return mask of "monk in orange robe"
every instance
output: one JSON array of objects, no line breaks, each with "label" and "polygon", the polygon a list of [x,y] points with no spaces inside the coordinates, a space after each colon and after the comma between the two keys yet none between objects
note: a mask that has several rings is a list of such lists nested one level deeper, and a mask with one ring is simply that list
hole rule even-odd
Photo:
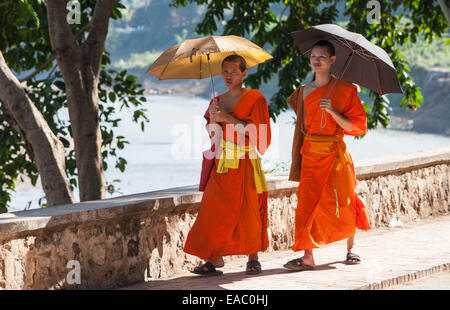
[{"label": "monk in orange robe", "polygon": [[209,125],[215,125],[215,130],[209,129],[209,133],[213,138],[213,149],[217,149],[211,171],[204,192],[196,220],[188,235],[184,248],[185,252],[199,257],[207,262],[197,267],[191,272],[203,275],[217,275],[223,273],[215,268],[224,267],[223,255],[249,255],[246,271],[247,274],[261,273],[261,265],[258,259],[258,252],[266,250],[268,246],[267,223],[267,185],[261,163],[256,151],[263,155],[270,144],[271,135],[268,108],[265,98],[259,91],[244,88],[242,82],[247,72],[245,59],[238,55],[233,55],[225,58],[222,64],[222,77],[229,90],[212,101],[205,115]]},{"label": "monk in orange robe", "polygon": [[360,263],[361,259],[354,249],[354,237],[357,228],[367,231],[370,227],[365,207],[355,192],[356,180],[353,162],[343,140],[343,134],[357,136],[366,134],[366,113],[357,94],[357,88],[352,84],[341,80],[337,80],[330,75],[330,65],[335,62],[334,46],[329,41],[319,41],[311,50],[310,62],[316,76],[315,81],[297,89],[288,99],[288,103],[300,110],[302,119],[296,119],[302,132],[303,141],[300,154],[293,154],[293,161],[301,158],[300,181],[298,191],[298,201],[295,220],[295,242],[290,248],[295,251],[304,251],[304,256],[290,261],[283,266],[292,270],[312,270],[315,266],[312,248],[318,248],[336,241],[348,238],[346,263],[352,264]]}]

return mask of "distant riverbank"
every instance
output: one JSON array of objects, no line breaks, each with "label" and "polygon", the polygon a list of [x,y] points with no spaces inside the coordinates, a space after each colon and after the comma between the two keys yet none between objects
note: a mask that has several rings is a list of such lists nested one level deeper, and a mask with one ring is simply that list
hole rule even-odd
[{"label": "distant riverbank", "polygon": [[[146,127],[146,131],[142,133],[137,125],[131,122],[131,117],[124,112],[120,116],[123,120],[118,132],[131,142],[118,154],[127,160],[128,164],[124,173],[112,168],[108,169],[105,173],[107,181],[114,186],[117,191],[111,195],[107,193],[107,198],[174,187],[198,184],[201,167],[201,152],[207,148],[209,141],[205,130],[203,115],[208,104],[208,99],[171,96],[148,96],[148,106],[150,122]],[[384,156],[403,154],[441,147],[450,146],[450,138],[445,136],[383,129],[369,131],[363,139],[357,140],[349,136],[345,137],[348,148],[355,161]],[[288,111],[280,115],[276,123],[272,123],[272,143],[268,151],[262,158],[263,167],[265,171],[287,171],[290,166],[292,141],[294,125],[292,111]],[[33,187],[25,182],[17,186],[17,191],[12,196],[11,211],[24,210],[30,200],[32,209],[38,207],[38,201],[44,194],[40,186]],[[78,191],[74,191],[74,197],[78,201]],[[110,161],[107,166],[114,167],[114,162]],[[119,178],[121,182],[112,182]]]},{"label": "distant riverbank", "polygon": [[411,130],[421,133],[430,133],[450,136],[450,69],[442,67],[432,67],[426,70],[422,68],[414,68],[413,73],[414,79],[419,86],[424,99],[421,107],[415,111],[404,109],[394,105],[392,113],[393,119],[390,126],[409,126]]},{"label": "distant riverbank", "polygon": [[[392,111],[390,114],[390,120],[389,127],[393,129],[408,130],[420,133],[429,133],[450,136],[450,72],[448,68],[440,67],[432,67],[428,69],[417,67],[412,70],[411,75],[420,89],[424,98],[422,106],[415,111],[409,110],[399,106],[402,96],[400,95],[389,95]],[[209,100],[212,95],[211,87],[209,79],[197,80],[171,80],[159,81],[151,75],[141,76],[139,81],[143,84],[147,95],[168,95],[188,97],[200,97]],[[259,89],[266,97],[268,101],[277,88],[277,80],[275,79],[264,85]],[[221,80],[221,76],[215,76],[216,90],[219,93],[226,91]]]}]

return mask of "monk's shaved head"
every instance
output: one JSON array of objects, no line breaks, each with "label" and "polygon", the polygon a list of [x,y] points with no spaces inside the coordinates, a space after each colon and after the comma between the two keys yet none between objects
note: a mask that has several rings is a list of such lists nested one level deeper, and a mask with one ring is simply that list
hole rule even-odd
[{"label": "monk's shaved head", "polygon": [[333,45],[333,44],[326,40],[320,40],[314,44],[312,48],[316,47],[317,46],[326,48],[328,53],[330,57],[333,56],[335,56],[335,49]]},{"label": "monk's shaved head", "polygon": [[239,64],[239,69],[243,72],[247,69],[247,65],[245,59],[241,56],[237,54],[233,54],[228,56],[222,61],[222,69],[223,67],[223,63],[227,62],[231,62]]}]

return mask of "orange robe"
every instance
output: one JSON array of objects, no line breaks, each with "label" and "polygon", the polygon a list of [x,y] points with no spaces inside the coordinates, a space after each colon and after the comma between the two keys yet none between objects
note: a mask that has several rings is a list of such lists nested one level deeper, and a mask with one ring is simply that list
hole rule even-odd
[{"label": "orange robe", "polygon": [[344,81],[338,80],[330,96],[332,106],[353,124],[354,130],[348,132],[339,126],[330,114],[325,112],[326,123],[323,119],[324,128],[320,129],[321,125],[322,113],[320,106],[320,99],[327,97],[336,78],[332,78],[330,83],[311,92],[304,100],[304,124],[307,132],[301,151],[302,158],[298,194],[298,201],[295,220],[295,242],[290,248],[295,251],[317,248],[329,243],[344,239],[353,236],[357,228],[365,230],[371,229],[369,223],[365,207],[354,191],[356,180],[353,162],[343,140],[343,134],[358,136],[366,133],[366,113],[357,94],[357,88],[352,84]]},{"label": "orange robe", "polygon": [[[267,191],[258,194],[255,183],[254,167],[247,153],[238,160],[238,169],[230,169],[225,173],[218,173],[217,168],[221,151],[219,147],[202,199],[196,220],[188,235],[184,248],[185,252],[213,262],[223,256],[230,255],[247,255],[266,250],[268,246],[267,223]],[[240,97],[233,110],[227,112],[248,124],[254,124],[257,131],[255,135],[250,134],[244,137],[240,135],[227,133],[226,124],[221,124],[223,132],[223,138],[235,144],[249,146],[257,149],[260,154],[264,153],[270,144],[271,135],[268,108],[265,98],[259,91],[246,89]],[[259,132],[265,127],[259,124],[266,124],[267,131]],[[207,110],[204,117],[209,121],[209,114]],[[267,139],[266,143],[261,139]],[[260,165],[259,158],[256,159]]]}]

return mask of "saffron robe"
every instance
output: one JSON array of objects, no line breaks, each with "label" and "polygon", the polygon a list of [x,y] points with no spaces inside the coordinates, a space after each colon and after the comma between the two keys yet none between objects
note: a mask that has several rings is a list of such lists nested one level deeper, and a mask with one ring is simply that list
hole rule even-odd
[{"label": "saffron robe", "polygon": [[[226,255],[248,255],[266,250],[268,246],[267,221],[267,186],[264,179],[265,191],[258,193],[255,183],[255,160],[251,159],[248,152],[238,160],[236,169],[228,168],[220,173],[218,169],[221,154],[224,150],[219,146],[203,195],[196,220],[188,235],[184,248],[185,252],[213,262]],[[254,127],[257,131],[245,137],[229,131],[225,123],[221,124],[223,138],[228,143],[249,148],[256,148],[260,154],[264,154],[270,144],[271,135],[268,108],[265,98],[258,90],[245,89],[232,110],[228,113]],[[209,113],[207,109],[205,116],[209,125]],[[259,165],[260,177],[264,178],[264,174]],[[258,156],[256,162],[260,164]]]},{"label": "saffron robe", "polygon": [[[324,112],[325,120],[322,120],[322,110],[320,106],[320,99],[327,97],[335,80],[334,76],[328,84],[314,90],[306,96],[304,100],[297,99],[299,95],[303,97],[303,89],[297,90],[288,99],[288,103],[294,100],[300,106],[295,106],[297,115],[302,115],[304,121],[297,119],[298,126],[306,131],[302,135],[300,181],[298,189],[298,200],[295,221],[295,242],[290,248],[295,251],[317,248],[327,244],[353,236],[357,229],[368,230],[370,226],[365,207],[354,191],[356,180],[353,162],[343,140],[343,135],[359,136],[366,133],[367,128],[366,113],[357,94],[357,88],[352,84],[338,79],[330,97],[333,108],[346,117],[355,128],[351,131],[347,131],[340,127],[329,113]],[[321,122],[326,125],[321,129]],[[301,113],[297,112],[302,109]]]}]

